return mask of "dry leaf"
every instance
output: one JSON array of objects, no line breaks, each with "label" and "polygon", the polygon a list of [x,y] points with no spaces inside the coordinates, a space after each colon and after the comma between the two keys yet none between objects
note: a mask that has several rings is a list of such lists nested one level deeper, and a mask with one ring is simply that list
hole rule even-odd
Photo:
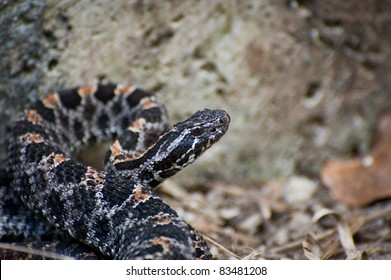
[{"label": "dry leaf", "polygon": [[323,248],[322,247],[313,235],[309,234],[307,234],[303,243],[303,247],[305,256],[309,259],[312,260],[318,260],[322,259],[323,252]]},{"label": "dry leaf", "polygon": [[[339,246],[339,241],[342,246],[348,259],[362,259],[362,252],[356,249],[353,238],[353,234],[364,224],[364,218],[361,216],[355,216],[351,218],[349,223],[338,213],[332,210],[323,208],[325,209],[321,209],[314,214],[313,221],[315,223],[326,216],[330,216],[334,218],[337,224],[337,231],[331,231],[330,234],[323,237],[322,240],[316,240],[318,245],[322,250],[323,255],[319,255],[319,258],[323,259],[328,258],[334,255]],[[315,247],[314,240],[308,239],[308,235],[303,244],[304,251],[305,250],[313,252]],[[312,257],[311,253],[309,256]]]},{"label": "dry leaf", "polygon": [[383,117],[379,124],[379,132],[378,138],[371,152],[371,154],[365,157],[347,160],[337,160],[328,162],[324,167],[321,173],[321,178],[323,182],[330,190],[332,196],[340,202],[355,206],[361,206],[386,197],[391,197],[391,116],[390,114]]}]

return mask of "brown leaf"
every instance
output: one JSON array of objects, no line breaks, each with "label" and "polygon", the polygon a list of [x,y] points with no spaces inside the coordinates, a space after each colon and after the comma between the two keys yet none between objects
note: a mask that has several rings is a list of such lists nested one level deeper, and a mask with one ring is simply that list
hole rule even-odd
[{"label": "brown leaf", "polygon": [[347,204],[355,206],[361,206],[386,197],[391,197],[391,115],[389,114],[381,119],[379,123],[379,132],[375,145],[372,150],[370,155],[360,158],[345,160],[338,160],[327,162],[321,173],[321,178],[325,186],[329,188],[332,196],[338,201]]}]

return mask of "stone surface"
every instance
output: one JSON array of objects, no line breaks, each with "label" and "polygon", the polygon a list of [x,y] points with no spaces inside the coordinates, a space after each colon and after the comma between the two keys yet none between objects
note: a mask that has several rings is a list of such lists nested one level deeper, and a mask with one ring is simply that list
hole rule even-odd
[{"label": "stone surface", "polygon": [[290,177],[284,187],[284,198],[287,203],[294,205],[299,205],[311,199],[312,196],[315,192],[317,188],[317,184],[313,181],[305,177],[298,176]]},{"label": "stone surface", "polygon": [[284,0],[214,1],[82,1],[64,0],[6,1],[0,0],[0,97],[1,137],[0,158],[4,160],[10,124],[16,117],[16,112],[34,98],[54,89],[94,82],[98,80],[134,83],[157,93],[166,103],[173,122],[184,119],[200,108],[222,108],[229,112],[232,120],[230,130],[224,138],[193,166],[177,176],[176,180],[192,185],[214,179],[239,182],[289,176],[295,173],[317,175],[325,159],[367,151],[370,137],[379,114],[391,106],[389,71],[390,67],[391,1],[288,1]]}]

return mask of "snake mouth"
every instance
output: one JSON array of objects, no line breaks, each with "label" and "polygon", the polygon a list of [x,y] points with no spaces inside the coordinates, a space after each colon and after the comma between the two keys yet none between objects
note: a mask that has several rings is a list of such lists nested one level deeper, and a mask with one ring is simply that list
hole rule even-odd
[{"label": "snake mouth", "polygon": [[192,128],[190,130],[191,135],[196,138],[208,140],[209,143],[208,146],[216,142],[225,134],[228,129],[230,121],[230,116],[223,110],[215,110],[205,109],[195,113],[189,120],[194,119]]},{"label": "snake mouth", "polygon": [[228,129],[230,122],[231,119],[228,113],[223,110],[214,110],[217,116],[216,118],[215,127],[212,131],[219,132],[224,134]]}]

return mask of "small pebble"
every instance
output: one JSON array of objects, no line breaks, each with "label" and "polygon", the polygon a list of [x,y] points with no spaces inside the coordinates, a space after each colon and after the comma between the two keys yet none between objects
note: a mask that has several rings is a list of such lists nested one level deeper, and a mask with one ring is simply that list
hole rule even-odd
[{"label": "small pebble", "polygon": [[302,203],[310,199],[315,192],[317,188],[317,184],[313,181],[305,177],[299,176],[295,176],[290,178],[284,187],[284,197],[285,201],[291,204],[297,204]]}]

